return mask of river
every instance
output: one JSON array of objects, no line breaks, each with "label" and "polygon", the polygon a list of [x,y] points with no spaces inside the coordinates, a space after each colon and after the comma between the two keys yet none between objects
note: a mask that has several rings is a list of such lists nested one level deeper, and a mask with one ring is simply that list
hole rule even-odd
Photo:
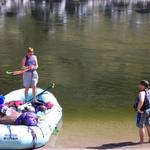
[{"label": "river", "polygon": [[103,143],[120,141],[120,135],[123,140],[133,140],[137,139],[137,135],[134,120],[135,113],[132,108],[133,100],[137,92],[137,85],[141,79],[150,79],[150,27],[149,2],[135,0],[122,2],[115,0],[85,0],[73,2],[66,0],[57,0],[57,2],[26,0],[2,0],[0,4],[0,63],[1,67],[0,72],[1,93],[5,94],[15,89],[22,88],[22,81],[21,77],[16,77],[8,76],[4,71],[18,69],[22,58],[26,54],[26,50],[29,46],[34,48],[39,61],[39,70],[40,80],[38,86],[43,88],[47,87],[50,82],[56,82],[56,88],[52,91],[55,95],[63,108],[63,126],[56,143],[56,147],[84,147],[93,146],[95,136],[96,145]]}]

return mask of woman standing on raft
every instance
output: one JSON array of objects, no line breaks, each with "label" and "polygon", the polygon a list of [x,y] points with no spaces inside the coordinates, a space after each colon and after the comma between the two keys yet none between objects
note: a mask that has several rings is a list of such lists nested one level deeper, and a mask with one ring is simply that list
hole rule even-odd
[{"label": "woman standing on raft", "polygon": [[21,64],[22,68],[26,69],[30,69],[29,70],[23,73],[23,84],[25,88],[25,99],[27,102],[28,98],[28,92],[29,88],[32,88],[33,100],[34,103],[36,100],[36,86],[38,82],[38,74],[36,70],[38,69],[38,63],[37,58],[34,54],[34,49],[32,48],[28,48],[27,54],[22,60]]}]

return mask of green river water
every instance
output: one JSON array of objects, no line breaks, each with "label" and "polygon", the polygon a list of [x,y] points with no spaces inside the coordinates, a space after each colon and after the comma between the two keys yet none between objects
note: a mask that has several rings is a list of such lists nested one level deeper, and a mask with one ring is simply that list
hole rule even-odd
[{"label": "green river water", "polygon": [[[25,0],[21,1],[13,0],[11,1],[7,0],[0,3],[0,63],[1,67],[0,72],[0,86],[1,93],[5,94],[15,89],[22,88],[22,78],[10,76],[4,73],[8,70],[15,70],[20,68],[20,61],[25,54],[28,47],[33,47],[38,57],[39,65],[39,74],[40,78],[38,86],[44,88],[48,86],[50,82],[56,82],[56,88],[52,91],[55,95],[63,108],[63,125],[59,140],[60,144],[67,147],[67,142],[62,142],[63,138],[69,136],[71,131],[72,140],[75,144],[77,136],[91,135],[89,129],[92,130],[92,136],[98,134],[100,139],[108,136],[112,139],[115,134],[114,125],[119,123],[120,128],[125,130],[129,127],[135,129],[134,118],[135,114],[132,107],[134,97],[137,93],[137,88],[138,82],[142,79],[150,79],[150,15],[146,13],[144,14],[139,13],[134,10],[136,4],[129,4],[126,8],[115,5],[110,1],[98,0],[86,0],[81,3],[70,3],[64,0],[55,2],[35,1],[31,1]],[[103,122],[109,128],[105,134],[101,134],[102,130],[98,124]],[[136,130],[129,131],[134,135]],[[72,146],[77,146],[77,143]]]}]

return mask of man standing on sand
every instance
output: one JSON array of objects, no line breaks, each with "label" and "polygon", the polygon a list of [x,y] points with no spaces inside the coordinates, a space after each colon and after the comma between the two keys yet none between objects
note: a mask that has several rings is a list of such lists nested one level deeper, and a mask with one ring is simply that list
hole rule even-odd
[{"label": "man standing on sand", "polygon": [[138,98],[137,109],[138,113],[137,111],[136,125],[139,129],[139,132],[140,140],[139,144],[143,144],[144,143],[145,129],[144,127],[146,126],[149,138],[149,143],[150,141],[150,115],[148,115],[146,114],[146,110],[150,109],[150,106],[148,102],[147,104],[148,99],[147,96],[147,92],[149,89],[149,82],[146,80],[142,80],[139,85],[139,93]]}]

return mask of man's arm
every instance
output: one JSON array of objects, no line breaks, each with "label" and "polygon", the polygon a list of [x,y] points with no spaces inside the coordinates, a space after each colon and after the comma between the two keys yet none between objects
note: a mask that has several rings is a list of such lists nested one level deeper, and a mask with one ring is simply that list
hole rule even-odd
[{"label": "man's arm", "polygon": [[142,113],[141,109],[144,103],[145,99],[145,92],[143,91],[139,93],[139,98],[138,107],[137,108],[138,112]]}]

